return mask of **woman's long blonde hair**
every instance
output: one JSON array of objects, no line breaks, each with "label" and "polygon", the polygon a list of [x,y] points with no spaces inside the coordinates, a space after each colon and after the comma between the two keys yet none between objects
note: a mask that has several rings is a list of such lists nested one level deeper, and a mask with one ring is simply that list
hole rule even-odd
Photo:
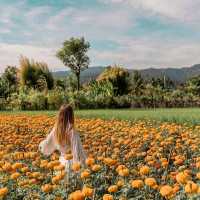
[{"label": "woman's long blonde hair", "polygon": [[62,105],[59,110],[58,117],[57,115],[57,120],[55,124],[55,134],[58,145],[59,144],[63,146],[67,144],[70,144],[71,137],[72,131],[74,127],[74,114],[72,106],[68,105]]}]

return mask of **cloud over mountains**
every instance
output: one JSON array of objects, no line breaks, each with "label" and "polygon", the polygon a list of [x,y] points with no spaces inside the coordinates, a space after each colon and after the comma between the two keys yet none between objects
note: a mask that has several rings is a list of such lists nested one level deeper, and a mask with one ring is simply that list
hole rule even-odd
[{"label": "cloud over mountains", "polygon": [[37,60],[41,60],[47,62],[52,69],[62,66],[62,63],[55,57],[56,51],[62,44],[63,41],[73,36],[75,37],[84,36],[87,40],[91,42],[91,49],[89,53],[91,60],[91,65],[105,65],[117,63],[129,68],[145,68],[150,66],[154,67],[187,66],[200,62],[199,51],[200,53],[200,27],[198,26],[200,19],[200,1],[196,0],[191,1],[185,0],[175,0],[171,1],[161,0],[87,0],[67,1],[63,0],[57,1],[30,1],[26,0],[18,1],[11,1],[1,0],[0,6],[0,72],[8,65],[18,65],[19,56],[24,55]]}]

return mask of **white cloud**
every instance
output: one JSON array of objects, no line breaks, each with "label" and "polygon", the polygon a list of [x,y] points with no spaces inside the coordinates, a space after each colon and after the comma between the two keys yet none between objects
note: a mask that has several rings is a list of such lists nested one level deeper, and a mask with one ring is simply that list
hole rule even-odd
[{"label": "white cloud", "polygon": [[17,66],[19,65],[19,59],[21,55],[26,56],[29,58],[36,59],[34,60],[46,62],[50,66],[52,70],[56,69],[56,67],[60,67],[64,65],[55,57],[56,51],[56,49],[52,48],[43,48],[35,46],[25,45],[12,44],[0,43],[0,56],[1,54],[0,61],[1,65],[0,66],[0,72],[2,72],[4,68],[8,65],[12,65]]},{"label": "white cloud", "polygon": [[151,14],[159,15],[171,19],[182,21],[182,22],[197,23],[200,21],[200,11],[199,13],[200,5],[200,1],[198,0],[191,0],[193,1],[187,0],[172,0],[174,1],[166,0],[99,0],[99,1],[104,3],[109,4],[109,3],[121,6],[123,4],[129,6],[133,6],[131,7],[135,10],[133,11],[142,10],[144,15]]},{"label": "white cloud", "polygon": [[102,13],[102,10],[86,10],[88,11],[71,8],[67,8],[62,10],[57,14],[49,18],[49,19],[45,27],[50,30],[58,31],[63,30],[64,30],[68,33],[74,33],[74,29],[77,32],[92,32],[95,28],[96,32],[102,32],[106,33],[110,32],[115,33],[114,31],[117,30],[121,32],[122,31],[126,31],[129,27],[130,26],[134,24],[132,13],[128,12],[127,11],[127,10],[122,9],[104,10]]},{"label": "white cloud", "polygon": [[[89,53],[91,60],[91,65],[112,64],[120,64],[128,68],[139,69],[149,67],[179,67],[190,66],[196,63],[200,63],[199,53],[200,51],[200,47],[197,43],[179,41],[174,43],[161,41],[160,40],[154,41],[147,39],[137,39],[126,38],[119,40],[119,42],[121,47],[119,49],[111,51],[105,50],[99,51],[91,49]],[[44,48],[28,45],[14,45],[10,44],[0,43],[0,64],[0,73],[8,65],[18,65],[20,54],[34,59],[38,61],[43,61],[47,63],[52,70],[60,69],[63,65],[55,56],[57,48]]]},{"label": "white cloud", "polygon": [[199,58],[200,47],[198,44],[191,41],[184,42],[182,41],[173,42],[169,41],[154,40],[146,39],[136,39],[126,38],[120,41],[121,46],[118,50],[112,51],[91,51],[91,55],[100,63],[107,59],[108,64],[119,64],[124,66],[128,68],[141,69],[141,68],[154,67],[160,68],[161,67],[179,67],[190,66],[193,64],[200,63],[200,56]]},{"label": "white cloud", "polygon": [[[74,8],[68,7],[53,15],[49,17],[49,19],[42,25],[38,27],[36,26],[34,30],[34,34],[40,36],[40,40],[39,45],[46,45],[50,46],[61,45],[64,40],[71,37],[76,37],[85,36],[86,40],[93,41],[106,39],[109,40],[117,39],[117,37],[124,34],[129,28],[134,26],[135,22],[134,18],[131,13],[126,10],[122,9],[104,10],[103,12],[100,10],[87,10],[87,11]],[[37,37],[36,40],[37,43]]]},{"label": "white cloud", "polygon": [[[128,37],[128,31],[133,32],[139,17],[143,16],[147,17],[158,16],[162,19],[193,24],[199,22],[200,16],[200,0],[195,0],[191,1],[187,0],[175,0],[171,1],[163,0],[98,0],[104,3],[112,5],[106,5],[104,10],[96,8],[83,10],[79,8],[71,7],[65,7],[58,11],[49,6],[41,6],[28,9],[27,5],[22,4],[4,7],[0,7],[0,21],[3,25],[0,28],[0,34],[9,35],[13,33],[12,45],[10,41],[2,37],[0,41],[0,72],[7,65],[18,65],[19,57],[21,54],[36,60],[47,62],[50,67],[62,67],[63,65],[55,56],[56,51],[64,40],[71,37],[84,36],[93,43],[105,40],[118,44],[118,49],[106,50],[106,47],[101,47],[102,51],[95,49],[92,45],[89,53],[92,61],[91,65],[112,64],[116,63],[133,68],[143,68],[151,66],[156,67],[185,66],[189,66],[194,63],[200,63],[199,53],[200,47],[192,37],[184,41],[179,38],[161,41],[163,35],[158,32],[151,34],[148,32],[144,35]],[[13,21],[14,17],[19,17],[21,25]],[[17,41],[19,34],[27,40],[22,41],[22,37]],[[12,27],[16,27],[16,31],[13,32]],[[195,31],[191,28],[191,33]]]}]

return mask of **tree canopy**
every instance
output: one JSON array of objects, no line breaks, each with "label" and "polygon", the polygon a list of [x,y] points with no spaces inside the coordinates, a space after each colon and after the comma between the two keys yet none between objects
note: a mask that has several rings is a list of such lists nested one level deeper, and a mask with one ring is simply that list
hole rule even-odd
[{"label": "tree canopy", "polygon": [[48,68],[47,64],[43,62],[37,62],[33,60],[29,60],[28,58],[21,56],[20,61],[20,66],[19,70],[20,76],[20,82],[22,86],[33,87],[31,88],[42,90],[46,88],[51,89],[53,88],[54,82],[53,77],[51,73]]},{"label": "tree canopy", "polygon": [[128,83],[127,76],[128,78],[129,74],[127,70],[119,66],[116,65],[112,67],[110,66],[97,77],[97,81],[110,81],[113,85],[115,94],[117,95],[121,95],[127,93],[127,89]]},{"label": "tree canopy", "polygon": [[63,62],[65,66],[69,67],[76,76],[77,80],[77,88],[79,91],[80,87],[80,75],[81,71],[87,68],[88,68],[90,60],[88,56],[87,55],[87,51],[89,50],[90,46],[89,42],[85,41],[85,40],[83,37],[79,38],[73,38],[73,37],[68,40],[67,40],[63,43],[63,47],[56,53],[57,57]]}]

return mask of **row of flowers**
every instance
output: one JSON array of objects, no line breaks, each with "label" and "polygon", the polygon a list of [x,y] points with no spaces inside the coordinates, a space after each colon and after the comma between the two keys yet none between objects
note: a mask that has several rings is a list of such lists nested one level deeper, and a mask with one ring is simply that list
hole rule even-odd
[{"label": "row of flowers", "polygon": [[[107,200],[118,199],[122,200],[131,199],[173,199],[177,198],[182,199],[198,198],[200,194],[200,126],[181,125],[170,123],[156,123],[148,121],[142,121],[132,122],[112,120],[106,121],[99,119],[76,119],[76,126],[80,133],[84,148],[86,149],[88,156],[85,167],[81,166],[80,163],[75,163],[71,166],[72,173],[66,173],[64,168],[59,161],[59,152],[54,152],[50,157],[45,157],[38,152],[38,144],[48,133],[54,124],[55,117],[43,115],[39,116],[11,115],[0,115],[0,198],[11,199],[17,199],[21,198],[28,199],[68,199],[72,200],[93,199],[100,199]],[[66,153],[65,158],[69,160],[73,157],[70,151]]]}]

